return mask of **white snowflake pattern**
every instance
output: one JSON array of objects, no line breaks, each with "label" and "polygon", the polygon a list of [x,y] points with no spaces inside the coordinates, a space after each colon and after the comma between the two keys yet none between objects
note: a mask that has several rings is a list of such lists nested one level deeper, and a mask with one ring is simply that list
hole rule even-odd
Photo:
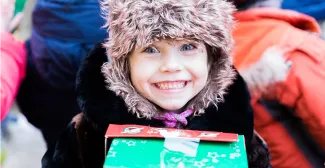
[{"label": "white snowflake pattern", "polygon": [[217,159],[213,158],[212,161],[214,163],[218,163],[220,161]]},{"label": "white snowflake pattern", "polygon": [[155,133],[151,130],[147,131],[148,134],[152,134]]},{"label": "white snowflake pattern", "polygon": [[226,154],[221,154],[221,157],[226,157]]},{"label": "white snowflake pattern", "polygon": [[201,168],[205,166],[205,163],[202,161],[195,161],[194,164],[195,167]]},{"label": "white snowflake pattern", "polygon": [[236,149],[236,152],[240,152],[240,149]]},{"label": "white snowflake pattern", "polygon": [[118,145],[119,141],[115,140],[114,139],[112,143],[114,146]]},{"label": "white snowflake pattern", "polygon": [[230,159],[234,159],[241,156],[241,154],[239,153],[231,153],[229,157]]},{"label": "white snowflake pattern", "polygon": [[176,163],[180,161],[182,159],[180,158],[173,157],[172,156],[171,161]]},{"label": "white snowflake pattern", "polygon": [[123,143],[127,142],[125,141],[127,140],[122,140]]},{"label": "white snowflake pattern", "polygon": [[136,144],[137,143],[133,141],[129,141],[125,143],[129,146],[135,146]]},{"label": "white snowflake pattern", "polygon": [[114,151],[109,151],[107,157],[116,157],[116,153],[118,152]]},{"label": "white snowflake pattern", "polygon": [[207,166],[209,167],[205,167],[208,168],[216,168],[213,166]]},{"label": "white snowflake pattern", "polygon": [[141,143],[145,144],[147,141],[146,140],[142,140]]},{"label": "white snowflake pattern", "polygon": [[218,157],[220,157],[218,153],[216,152],[208,152],[207,158],[208,157],[214,159]]},{"label": "white snowflake pattern", "polygon": [[236,144],[230,144],[229,147],[233,149],[240,149],[240,147]]},{"label": "white snowflake pattern", "polygon": [[235,158],[236,157],[240,157],[242,155],[239,153],[234,153]]},{"label": "white snowflake pattern", "polygon": [[241,154],[239,153],[231,153],[230,155],[230,159],[234,159],[241,156]]},{"label": "white snowflake pattern", "polygon": [[160,130],[167,130],[163,128],[152,128],[146,132],[149,134],[158,134]]},{"label": "white snowflake pattern", "polygon": [[208,162],[209,160],[205,158],[201,161],[204,162]]}]

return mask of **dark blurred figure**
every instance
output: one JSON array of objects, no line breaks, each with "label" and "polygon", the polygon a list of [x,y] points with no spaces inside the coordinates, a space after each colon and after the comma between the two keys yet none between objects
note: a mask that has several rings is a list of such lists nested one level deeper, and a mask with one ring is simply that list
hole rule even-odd
[{"label": "dark blurred figure", "polygon": [[26,43],[28,57],[27,72],[27,76],[20,89],[17,100],[21,110],[31,124],[40,129],[45,139],[48,146],[55,142],[74,115],[80,112],[75,95],[75,86],[76,74],[80,63],[95,43],[101,42],[107,35],[106,31],[99,28],[105,23],[100,16],[99,0],[57,0],[53,1],[45,0],[38,0],[34,8],[32,16],[32,33],[31,37]]}]

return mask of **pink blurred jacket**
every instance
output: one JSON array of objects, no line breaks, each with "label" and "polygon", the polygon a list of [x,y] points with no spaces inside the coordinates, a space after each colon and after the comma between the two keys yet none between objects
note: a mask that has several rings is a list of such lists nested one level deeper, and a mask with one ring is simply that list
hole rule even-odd
[{"label": "pink blurred jacket", "polygon": [[0,75],[1,79],[0,83],[1,93],[1,104],[0,102],[1,110],[1,121],[4,119],[9,110],[12,105],[18,90],[20,84],[25,75],[26,59],[26,54],[25,47],[24,43],[15,39],[11,33],[1,32],[1,54],[0,69],[1,67]]}]

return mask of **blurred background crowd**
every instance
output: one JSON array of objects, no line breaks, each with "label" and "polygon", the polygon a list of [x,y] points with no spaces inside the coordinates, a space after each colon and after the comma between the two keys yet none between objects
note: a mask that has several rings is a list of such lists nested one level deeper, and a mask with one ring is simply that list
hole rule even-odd
[{"label": "blurred background crowd", "polygon": [[[325,89],[321,89],[325,83],[325,0],[228,0],[234,2],[238,10],[234,15],[237,24],[233,34],[236,44],[233,52],[235,65],[247,83],[252,96],[252,102],[255,118],[255,130],[261,135],[268,145],[271,153],[273,167],[277,168],[296,167],[302,168],[317,167],[324,167],[325,157]],[[53,144],[60,135],[62,131],[76,114],[80,112],[74,91],[77,70],[82,60],[93,46],[108,36],[107,31],[101,28],[104,22],[100,15],[99,0],[1,0],[1,28],[1,164],[3,168],[41,167],[41,158],[49,145]]]}]

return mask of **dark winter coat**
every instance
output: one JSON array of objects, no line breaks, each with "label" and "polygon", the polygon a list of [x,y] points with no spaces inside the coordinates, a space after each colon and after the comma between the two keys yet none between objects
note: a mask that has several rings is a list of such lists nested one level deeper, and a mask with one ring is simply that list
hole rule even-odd
[{"label": "dark winter coat", "polygon": [[[76,167],[93,168],[99,168],[103,167],[105,157],[104,152],[104,134],[109,124],[134,124],[158,127],[164,127],[163,122],[156,120],[148,120],[144,118],[138,118],[128,111],[124,101],[113,92],[106,89],[104,78],[101,72],[101,67],[103,63],[107,61],[106,50],[98,45],[85,60],[82,65],[77,78],[77,92],[79,97],[78,101],[83,111],[83,118],[75,122],[71,122],[66,130],[56,144],[49,148],[42,160],[42,168],[72,168]],[[253,125],[253,114],[250,103],[250,96],[245,83],[240,75],[237,74],[235,81],[229,88],[224,103],[218,104],[218,109],[214,106],[208,107],[203,115],[194,117],[190,116],[188,119],[188,125],[182,129],[196,130],[217,131],[237,133],[245,136],[247,152],[248,154],[249,166],[255,168],[265,168],[270,167],[269,153],[266,147],[258,137],[254,134]]]}]

